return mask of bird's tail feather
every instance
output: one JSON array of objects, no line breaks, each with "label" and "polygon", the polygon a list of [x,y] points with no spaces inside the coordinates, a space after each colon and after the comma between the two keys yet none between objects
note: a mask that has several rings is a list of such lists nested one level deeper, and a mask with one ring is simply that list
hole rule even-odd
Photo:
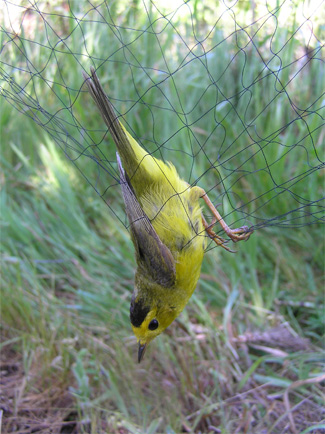
[{"label": "bird's tail feather", "polygon": [[101,85],[95,70],[91,66],[91,76],[89,76],[83,72],[83,75],[91,95],[95,102],[104,120],[115,143],[124,166],[126,169],[128,174],[132,175],[128,169],[131,168],[135,168],[136,164],[134,164],[139,158],[135,151],[139,151],[138,149],[134,149],[135,147],[140,149],[144,153],[143,149],[136,142],[128,133],[120,122],[114,110]]}]

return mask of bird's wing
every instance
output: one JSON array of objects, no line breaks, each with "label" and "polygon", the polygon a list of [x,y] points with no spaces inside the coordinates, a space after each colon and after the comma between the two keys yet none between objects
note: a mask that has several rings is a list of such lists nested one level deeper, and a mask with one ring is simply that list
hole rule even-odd
[{"label": "bird's wing", "polygon": [[127,214],[130,224],[132,238],[136,251],[136,255],[138,266],[147,278],[165,287],[172,288],[176,279],[175,260],[169,249],[160,239],[150,221],[137,199],[127,175],[124,170],[118,152],[117,159],[120,175],[120,181]]}]

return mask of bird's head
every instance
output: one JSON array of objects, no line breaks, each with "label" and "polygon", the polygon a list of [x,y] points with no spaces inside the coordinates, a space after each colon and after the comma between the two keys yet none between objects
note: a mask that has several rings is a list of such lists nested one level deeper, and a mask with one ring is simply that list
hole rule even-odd
[{"label": "bird's head", "polygon": [[138,362],[140,363],[143,358],[146,349],[150,341],[151,341],[164,331],[174,320],[177,316],[179,312],[175,307],[157,300],[152,301],[149,305],[144,299],[133,297],[130,309],[130,318],[133,331],[137,339],[139,345],[138,352]]}]

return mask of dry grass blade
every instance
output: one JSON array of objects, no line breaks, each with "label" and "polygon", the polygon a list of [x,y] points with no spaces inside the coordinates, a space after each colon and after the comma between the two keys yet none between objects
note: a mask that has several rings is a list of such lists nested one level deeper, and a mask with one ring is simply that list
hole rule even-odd
[{"label": "dry grass blade", "polygon": [[310,378],[305,380],[300,380],[296,381],[289,386],[285,392],[284,395],[283,399],[286,410],[287,410],[288,416],[290,423],[291,428],[294,433],[294,434],[298,434],[298,433],[292,413],[292,411],[289,400],[289,394],[292,390],[307,384],[317,384],[325,381],[325,374],[322,375],[314,378]]}]

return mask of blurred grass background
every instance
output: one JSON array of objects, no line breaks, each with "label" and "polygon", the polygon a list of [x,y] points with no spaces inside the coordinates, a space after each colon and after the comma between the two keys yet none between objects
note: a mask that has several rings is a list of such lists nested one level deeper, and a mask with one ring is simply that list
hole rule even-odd
[{"label": "blurred grass background", "polygon": [[[135,0],[131,3],[119,2],[88,3],[40,2],[37,7],[23,1],[5,4],[1,37],[1,241],[1,298],[2,432],[105,433],[233,433],[322,432],[323,397],[320,385],[324,378],[323,334],[324,330],[324,256],[323,227],[312,218],[321,214],[311,204],[322,196],[323,182],[319,169],[323,162],[322,71],[321,15],[308,16],[305,1],[274,3],[271,14],[264,2],[240,2],[229,9],[222,3],[142,3]],[[214,248],[206,253],[198,287],[185,311],[166,333],[151,344],[142,365],[136,364],[136,346],[128,320],[135,264],[116,175],[115,150],[94,105],[82,86],[82,69],[88,70],[94,63],[105,88],[136,138],[152,153],[173,162],[188,183],[198,182],[224,210],[228,223],[255,224],[257,229],[248,242],[238,246],[236,255]],[[286,229],[277,218],[306,203],[310,202],[295,230],[295,213]]]}]

